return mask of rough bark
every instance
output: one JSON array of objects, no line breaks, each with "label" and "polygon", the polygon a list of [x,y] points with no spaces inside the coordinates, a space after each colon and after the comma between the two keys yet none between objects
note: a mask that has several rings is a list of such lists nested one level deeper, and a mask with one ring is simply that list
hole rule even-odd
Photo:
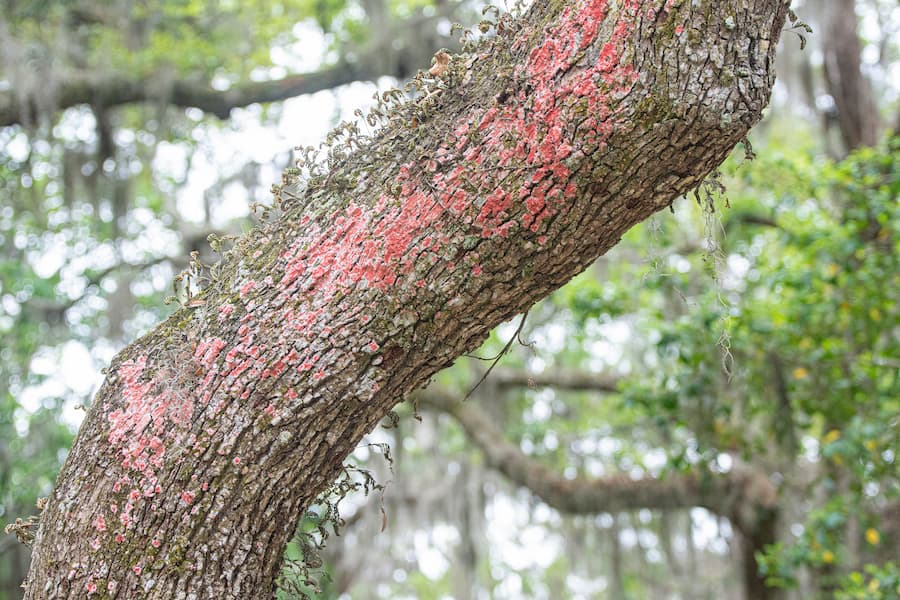
[{"label": "rough bark", "polygon": [[538,2],[521,20],[505,22],[499,36],[453,60],[428,93],[392,111],[390,121],[371,140],[352,137],[332,151],[328,173],[280,190],[283,213],[241,239],[225,258],[203,296],[117,355],[78,435],[42,517],[25,598],[76,598],[92,592],[115,598],[259,598],[271,594],[285,546],[299,517],[338,472],[345,457],[395,404],[462,353],[474,349],[494,327],[556,289],[615,244],[628,228],[669,204],[715,168],[760,116],[773,82],[773,52],[788,7],[783,0]]}]

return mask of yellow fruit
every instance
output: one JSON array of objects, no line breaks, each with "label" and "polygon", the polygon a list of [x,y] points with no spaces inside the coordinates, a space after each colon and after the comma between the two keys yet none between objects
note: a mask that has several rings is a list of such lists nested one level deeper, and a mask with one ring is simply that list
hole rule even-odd
[{"label": "yellow fruit", "polygon": [[841,436],[841,432],[836,429],[832,429],[824,436],[822,440],[824,444],[829,444],[838,440]]},{"label": "yellow fruit", "polygon": [[865,539],[869,544],[874,546],[880,544],[880,534],[876,529],[872,528],[868,528],[865,533]]}]

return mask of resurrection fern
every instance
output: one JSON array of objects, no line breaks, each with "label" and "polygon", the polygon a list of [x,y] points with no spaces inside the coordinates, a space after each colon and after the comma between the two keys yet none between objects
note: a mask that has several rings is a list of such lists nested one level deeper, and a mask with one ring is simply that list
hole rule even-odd
[{"label": "resurrection fern", "polygon": [[[280,598],[284,600],[311,600],[311,594],[321,594],[323,583],[329,581],[330,577],[322,557],[322,552],[330,535],[340,536],[341,529],[345,524],[345,519],[341,516],[340,505],[348,496],[361,493],[366,497],[375,492],[381,493],[382,531],[386,527],[387,519],[383,504],[385,485],[378,482],[370,470],[346,463],[334,482],[320,496],[299,524],[291,543],[297,548],[299,556],[286,555],[277,584]],[[372,443],[361,446],[378,449],[387,461],[389,468],[393,470],[393,460],[389,445],[384,443]]]}]

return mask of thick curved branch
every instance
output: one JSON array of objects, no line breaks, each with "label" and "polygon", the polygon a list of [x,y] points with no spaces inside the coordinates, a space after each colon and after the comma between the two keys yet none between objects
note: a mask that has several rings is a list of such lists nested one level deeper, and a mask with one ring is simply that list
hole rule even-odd
[{"label": "thick curved branch", "polygon": [[[282,212],[234,244],[201,297],[122,352],[115,360],[85,420],[41,519],[25,598],[78,598],[95,587],[154,600],[202,594],[203,598],[253,598],[270,594],[283,550],[301,515],[338,473],[344,460],[396,403],[457,357],[478,347],[493,328],[560,287],[617,243],[627,230],[696,185],[723,160],[759,118],[774,81],[774,49],[788,8],[784,0],[708,0],[701,11],[692,2],[570,0],[534,4],[521,19],[505,21],[497,36],[452,59],[415,100],[390,109],[384,127],[369,139],[350,129],[332,146],[327,170],[277,198]],[[704,479],[672,486],[675,497],[704,493]],[[622,482],[634,499],[658,495]],[[756,497],[749,482],[741,492]],[[724,507],[706,493],[710,506]]]},{"label": "thick curved branch", "polygon": [[[385,75],[402,79],[410,76],[419,68],[427,66],[430,56],[423,54],[422,44],[407,44],[398,49],[393,48],[394,36],[389,36],[374,47],[365,48],[354,61],[346,61],[311,72],[291,75],[275,80],[242,83],[225,90],[216,90],[205,82],[180,79],[172,81],[162,79],[157,83],[151,78],[119,74],[97,77],[90,72],[81,73],[62,83],[51,104],[43,97],[39,106],[53,105],[60,110],[83,104],[106,107],[112,107],[141,102],[164,102],[172,106],[183,108],[196,108],[224,120],[228,118],[232,110],[258,103],[272,103],[361,81],[372,81]],[[10,92],[0,93],[0,127],[31,122],[41,113],[36,102],[22,101]],[[455,4],[444,7],[440,14],[428,16],[416,15],[397,25],[395,29],[432,30],[436,21],[452,14],[459,6]],[[458,43],[454,38],[434,33],[433,44],[438,47],[458,48]]]},{"label": "thick curved branch", "polygon": [[[163,100],[176,107],[196,108],[222,119],[228,118],[232,109],[247,106],[254,103],[268,103],[329,89],[358,81],[371,80],[386,74],[364,67],[344,64],[325,68],[315,72],[290,76],[277,80],[247,83],[222,91],[200,83],[178,80],[160,90],[155,87],[147,79],[122,76],[105,77],[93,79],[86,75],[83,79],[62,84],[61,89],[55,100],[56,107],[62,109],[88,103],[111,107],[140,102],[151,102]],[[9,93],[0,94],[0,127],[27,122],[39,110],[34,106],[23,106]]]},{"label": "thick curved branch", "polygon": [[739,464],[727,473],[671,473],[662,478],[648,476],[636,479],[623,475],[592,478],[588,477],[566,478],[504,439],[504,435],[491,421],[490,417],[473,402],[460,402],[450,393],[432,387],[417,396],[420,405],[433,407],[453,417],[484,455],[487,463],[515,483],[528,489],[550,506],[564,512],[578,514],[626,511],[640,508],[666,510],[702,507],[731,520],[741,531],[753,531],[760,515],[775,509],[777,491],[766,475]]},{"label": "thick curved branch", "polygon": [[551,387],[559,390],[610,393],[618,392],[618,386],[622,379],[620,375],[613,373],[596,373],[574,370],[555,370],[532,374],[520,370],[503,368],[494,370],[489,379],[490,383],[500,389],[524,387],[532,388]]}]

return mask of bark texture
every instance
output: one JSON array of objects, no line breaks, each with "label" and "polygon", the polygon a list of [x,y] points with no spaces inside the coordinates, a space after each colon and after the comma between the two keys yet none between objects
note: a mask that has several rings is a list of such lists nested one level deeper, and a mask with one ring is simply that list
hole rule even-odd
[{"label": "bark texture", "polygon": [[669,204],[716,167],[759,118],[773,82],[773,52],[788,8],[784,0],[588,0],[538,3],[521,19],[504,21],[497,37],[454,58],[416,101],[396,107],[372,139],[349,133],[331,149],[328,172],[280,189],[281,214],[239,241],[216,269],[216,277],[200,298],[117,355],[80,431],[41,519],[25,598],[260,598],[271,594],[285,545],[304,510],[329,483],[357,443],[395,404],[462,353],[476,348],[492,328],[553,291],[615,244],[628,228]]}]

